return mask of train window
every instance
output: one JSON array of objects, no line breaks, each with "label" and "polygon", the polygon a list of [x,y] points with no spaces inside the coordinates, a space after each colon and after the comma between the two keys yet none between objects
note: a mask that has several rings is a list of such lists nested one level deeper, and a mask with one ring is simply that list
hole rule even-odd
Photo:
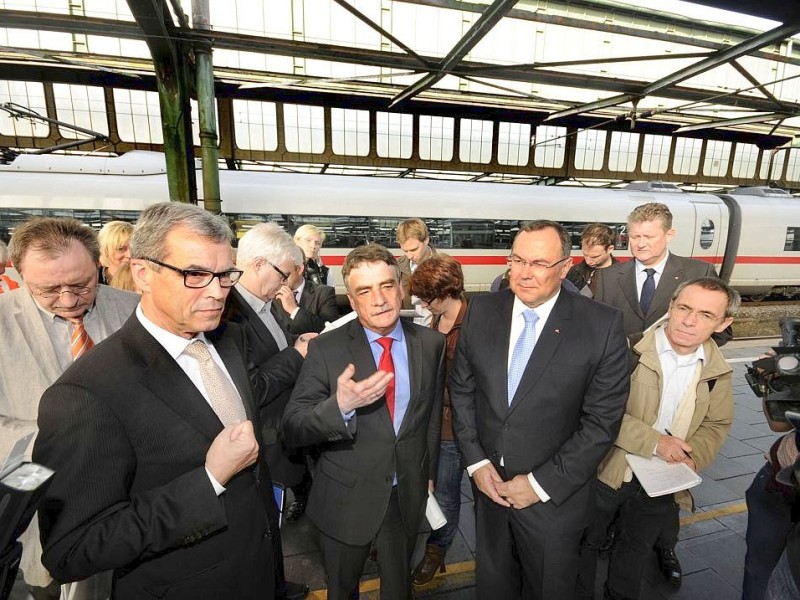
[{"label": "train window", "polygon": [[615,171],[631,172],[635,170],[636,166],[640,134],[627,132],[612,132],[608,164],[609,169]]},{"label": "train window", "polygon": [[531,126],[528,124],[500,122],[498,132],[498,163],[505,165],[520,166],[524,166],[528,164],[530,153],[531,131]]},{"label": "train window", "polygon": [[325,148],[324,109],[320,106],[315,106],[291,104],[283,104],[284,120],[284,131],[286,148],[289,152],[321,154]]},{"label": "train window", "polygon": [[706,140],[706,149],[703,166],[703,174],[707,176],[714,176],[721,177],[726,176],[729,169],[732,144],[731,142],[715,140]]},{"label": "train window", "polygon": [[491,161],[493,130],[493,122],[485,120],[460,119],[459,159],[463,162],[487,164]]},{"label": "train window", "polygon": [[743,178],[754,178],[759,152],[758,146],[751,144],[737,143],[735,147],[733,163],[731,173],[732,177]]},{"label": "train window", "polygon": [[592,170],[598,170],[602,169],[605,155],[606,132],[601,130],[595,130],[585,129],[579,131],[576,138],[576,146],[574,163],[575,169]]},{"label": "train window", "polygon": [[675,155],[673,163],[673,172],[676,174],[693,175],[697,173],[699,166],[699,161],[703,140],[698,139],[677,137],[675,140]]},{"label": "train window", "polygon": [[[10,102],[20,105],[43,115],[48,115],[44,93],[44,85],[38,82],[18,81],[8,81],[0,80],[0,103]],[[50,128],[49,124],[28,119],[15,119],[4,111],[0,111],[0,134],[17,137],[48,137]]]},{"label": "train window", "polygon": [[667,173],[671,140],[669,136],[654,135],[644,135],[641,169],[645,173]]},{"label": "train window", "polygon": [[709,249],[713,243],[715,235],[715,226],[713,221],[709,219],[704,219],[701,224],[700,239],[700,247],[703,249]]},{"label": "train window", "polygon": [[561,168],[564,163],[567,129],[563,127],[541,125],[536,128],[534,143],[534,163],[536,167]]},{"label": "train window", "polygon": [[369,152],[370,139],[369,128],[369,111],[363,110],[331,108],[331,123],[332,149],[335,154],[354,156],[367,156]]},{"label": "train window", "polygon": [[[78,85],[60,84],[53,83],[53,91],[56,107],[56,115],[59,120],[68,123],[106,135],[109,133],[104,92],[102,87]],[[59,128],[59,132],[63,137],[71,139],[85,138],[86,134],[77,132],[68,128]]]},{"label": "train window", "polygon": [[453,157],[454,135],[454,118],[419,115],[419,155],[421,160],[451,161]]},{"label": "train window", "polygon": [[382,157],[408,159],[412,156],[413,142],[413,116],[409,114],[393,113],[378,111],[376,115],[376,128],[377,156]]},{"label": "train window", "polygon": [[784,251],[800,251],[800,227],[787,227]]},{"label": "train window", "polygon": [[789,154],[786,175],[786,179],[790,181],[796,181],[800,180],[800,149],[792,148],[789,152]]},{"label": "train window", "polygon": [[233,99],[232,104],[234,123],[234,136],[237,148],[254,150],[275,151],[278,147],[277,110],[277,103],[246,100]]},{"label": "train window", "polygon": [[163,132],[162,128],[159,101],[157,92],[130,90],[114,88],[113,93],[118,132],[121,140],[126,142],[163,143]]}]

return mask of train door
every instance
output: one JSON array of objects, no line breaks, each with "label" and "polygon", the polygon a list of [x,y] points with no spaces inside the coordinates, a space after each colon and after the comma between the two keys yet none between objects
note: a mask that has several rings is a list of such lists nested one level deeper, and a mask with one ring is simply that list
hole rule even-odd
[{"label": "train door", "polygon": [[691,256],[712,263],[718,271],[722,263],[727,233],[727,212],[724,205],[715,203],[693,202],[695,217],[695,226]]}]

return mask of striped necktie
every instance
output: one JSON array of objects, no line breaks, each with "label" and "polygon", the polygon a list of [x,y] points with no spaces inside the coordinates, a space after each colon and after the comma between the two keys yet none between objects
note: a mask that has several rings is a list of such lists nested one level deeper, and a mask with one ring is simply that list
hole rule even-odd
[{"label": "striped necktie", "polygon": [[73,360],[77,360],[93,347],[94,343],[85,328],[83,321],[83,316],[68,320],[73,326],[70,343]]}]

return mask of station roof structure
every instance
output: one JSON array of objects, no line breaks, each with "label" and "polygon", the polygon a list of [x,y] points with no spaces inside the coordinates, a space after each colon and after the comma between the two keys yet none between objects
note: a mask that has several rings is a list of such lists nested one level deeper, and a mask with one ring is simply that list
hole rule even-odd
[{"label": "station roof structure", "polygon": [[101,134],[102,140],[87,141],[82,149],[121,151],[133,148],[160,148],[154,54],[186,53],[194,44],[211,43],[220,123],[220,154],[230,165],[299,170],[507,180],[529,183],[579,182],[584,185],[604,185],[656,175],[700,189],[772,180],[796,190],[800,184],[800,59],[800,5],[782,0],[629,0],[210,0],[209,29],[192,21],[192,0],[0,0],[0,104],[10,109],[0,113],[0,147],[37,148],[82,138],[86,133],[28,119],[24,109]]}]

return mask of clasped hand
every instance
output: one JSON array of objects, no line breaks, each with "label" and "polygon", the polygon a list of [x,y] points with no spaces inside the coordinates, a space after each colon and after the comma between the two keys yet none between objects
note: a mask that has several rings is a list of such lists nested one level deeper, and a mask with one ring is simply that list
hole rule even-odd
[{"label": "clasped hand", "polygon": [[540,500],[525,474],[520,474],[508,481],[503,481],[493,464],[488,463],[475,471],[472,476],[479,490],[499,505],[519,509],[526,508]]}]

